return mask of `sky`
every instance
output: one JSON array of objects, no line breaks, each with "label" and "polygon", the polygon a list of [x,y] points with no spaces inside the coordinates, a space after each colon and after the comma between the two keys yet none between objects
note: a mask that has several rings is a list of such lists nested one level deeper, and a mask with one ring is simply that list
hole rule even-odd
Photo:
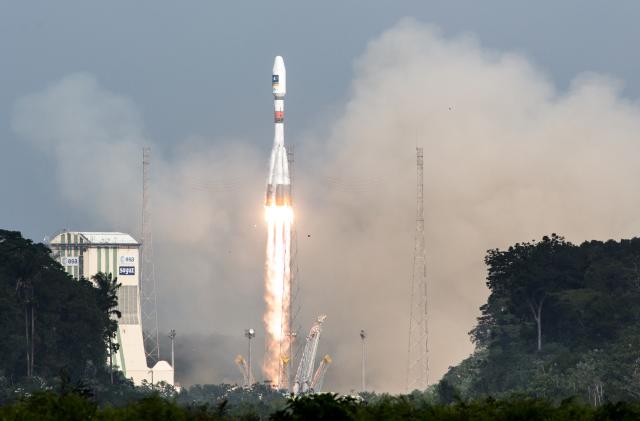
[{"label": "sky", "polygon": [[378,391],[401,391],[405,380],[408,297],[415,218],[415,146],[425,146],[425,211],[432,313],[430,318],[432,382],[473,350],[467,336],[486,294],[482,261],[485,250],[558,232],[573,241],[634,236],[640,223],[632,181],[638,178],[636,166],[640,61],[634,53],[640,7],[636,2],[530,2],[328,1],[312,4],[297,2],[170,2],[0,1],[0,198],[0,225],[39,241],[60,229],[128,231],[137,237],[140,227],[140,147],[153,147],[153,216],[161,330],[178,329],[178,352],[183,354],[182,383],[239,381],[232,359],[244,350],[243,328],[261,326],[264,231],[261,205],[268,154],[272,143],[271,65],[276,54],[284,55],[288,74],[286,143],[295,147],[295,164],[302,330],[307,330],[316,314],[328,314],[320,352],[332,354],[334,362],[324,385],[343,392],[359,386],[359,329],[369,331],[369,382]]}]

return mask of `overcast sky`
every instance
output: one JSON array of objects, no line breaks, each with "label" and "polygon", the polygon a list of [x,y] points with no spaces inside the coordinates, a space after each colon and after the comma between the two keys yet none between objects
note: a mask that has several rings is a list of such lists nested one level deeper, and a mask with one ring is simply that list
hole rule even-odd
[{"label": "overcast sky", "polygon": [[576,74],[586,71],[604,72],[624,81],[624,94],[636,99],[640,91],[640,61],[634,47],[640,36],[640,5],[633,1],[590,1],[536,2],[514,1],[325,1],[321,2],[279,1],[226,2],[114,1],[0,1],[0,140],[2,147],[0,166],[2,197],[11,198],[0,207],[1,225],[21,230],[30,237],[40,238],[78,219],[64,216],[73,211],[58,199],[47,175],[51,170],[49,162],[18,141],[10,128],[11,109],[18,97],[41,89],[70,73],[85,72],[93,74],[104,87],[132,98],[143,113],[147,134],[161,145],[172,145],[193,134],[219,138],[229,135],[246,138],[269,149],[271,134],[267,78],[274,54],[284,54],[290,74],[287,119],[290,141],[310,126],[321,125],[333,106],[346,96],[353,73],[353,60],[364,51],[368,41],[407,15],[438,26],[447,34],[473,33],[489,48],[522,52],[540,66],[561,89]]},{"label": "overcast sky", "polygon": [[[317,312],[329,311],[326,345],[340,374],[357,365],[357,341],[346,350],[346,340],[367,326],[371,337],[372,381],[379,390],[399,391],[402,369],[384,368],[390,359],[404,359],[406,293],[413,241],[414,145],[425,143],[428,255],[433,261],[434,380],[472,350],[466,338],[484,298],[482,259],[484,251],[558,230],[576,240],[635,235],[637,202],[629,202],[616,214],[606,208],[570,215],[529,210],[531,197],[540,201],[567,200],[567,209],[600,200],[613,190],[594,181],[593,188],[568,170],[558,191],[557,180],[519,179],[521,166],[550,166],[548,156],[518,155],[537,142],[550,150],[567,138],[556,155],[573,157],[585,168],[594,156],[605,160],[600,143],[577,157],[574,144],[594,132],[618,142],[613,158],[638,156],[634,141],[640,91],[640,61],[635,48],[640,36],[640,4],[634,1],[535,1],[327,1],[319,2],[109,1],[0,1],[0,227],[17,230],[38,241],[59,229],[139,231],[140,145],[154,144],[154,231],[159,270],[163,276],[160,322],[192,333],[230,335],[260,320],[263,246],[260,210],[267,158],[273,138],[270,75],[274,55],[284,55],[288,76],[286,144],[298,146],[296,170],[301,180],[298,221],[304,229],[300,263],[307,287],[303,324],[306,329]],[[236,342],[220,344],[227,365],[198,381],[232,380],[234,347],[243,342],[240,334]],[[357,369],[347,376],[327,378],[327,384],[343,391],[358,384]],[[399,208],[366,201],[373,188],[390,192]],[[629,161],[610,170],[613,184],[638,166]],[[513,166],[493,161],[513,144]],[[376,271],[366,264],[386,257],[393,262]],[[612,110],[600,125],[580,134],[579,130]],[[472,142],[484,140],[489,147],[476,151]],[[483,178],[488,168],[495,168],[496,178]],[[380,301],[355,302],[364,289],[366,298]],[[452,105],[459,114],[438,114]],[[230,312],[246,308],[246,318]],[[531,126],[533,116],[545,120]],[[571,121],[568,129],[556,121]],[[459,173],[446,172],[459,164]]]}]

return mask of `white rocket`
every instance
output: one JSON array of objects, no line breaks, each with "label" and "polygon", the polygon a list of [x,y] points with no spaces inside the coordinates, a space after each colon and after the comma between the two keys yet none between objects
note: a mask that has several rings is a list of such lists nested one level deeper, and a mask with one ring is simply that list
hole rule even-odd
[{"label": "white rocket", "polygon": [[282,56],[276,56],[273,67],[272,78],[272,86],[274,98],[274,142],[271,155],[269,173],[267,181],[266,197],[265,202],[265,206],[287,206],[291,204],[290,191],[291,190],[287,154],[284,144],[284,97],[286,93],[286,71]]}]

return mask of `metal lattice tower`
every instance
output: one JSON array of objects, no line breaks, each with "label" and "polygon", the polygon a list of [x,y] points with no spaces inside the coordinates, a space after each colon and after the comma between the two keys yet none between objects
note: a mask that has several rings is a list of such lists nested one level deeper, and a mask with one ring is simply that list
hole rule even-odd
[{"label": "metal lattice tower", "polygon": [[159,360],[159,347],[155,272],[153,260],[153,246],[151,224],[150,195],[149,182],[149,170],[151,158],[151,151],[150,147],[143,147],[143,192],[142,215],[142,246],[141,251],[142,255],[141,260],[140,295],[142,323],[146,357],[148,361],[153,364]]},{"label": "metal lattice tower", "polygon": [[[300,302],[300,293],[299,270],[297,259],[298,250],[297,237],[297,223],[295,217],[291,227],[290,266],[290,286],[291,296],[289,306],[289,316],[288,336],[290,341],[289,352],[290,351],[287,377],[289,386],[293,386],[293,371],[291,367],[294,362],[299,360],[302,349],[301,343],[297,338],[297,333],[301,330],[301,326],[299,322],[299,317],[301,309]],[[287,150],[287,156],[291,187],[291,192],[290,194],[292,206],[294,197],[294,148],[292,144]]]},{"label": "metal lattice tower", "polygon": [[408,392],[416,389],[423,390],[427,388],[429,377],[428,328],[428,313],[425,247],[424,224],[423,181],[423,147],[416,148],[417,156],[417,206],[413,269],[411,287],[411,293],[408,354],[406,387]]},{"label": "metal lattice tower", "polygon": [[307,337],[306,338],[305,347],[296,374],[292,390],[293,394],[307,393],[311,391],[314,374],[315,362],[320,335],[322,331],[322,326],[327,316],[325,315],[318,316]]}]

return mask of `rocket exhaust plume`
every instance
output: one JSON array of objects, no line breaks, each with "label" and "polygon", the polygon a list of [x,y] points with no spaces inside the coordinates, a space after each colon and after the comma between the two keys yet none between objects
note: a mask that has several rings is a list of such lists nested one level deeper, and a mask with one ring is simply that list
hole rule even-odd
[{"label": "rocket exhaust plume", "polygon": [[282,56],[276,56],[274,63],[272,77],[272,84],[274,99],[274,144],[271,154],[265,201],[265,216],[268,229],[265,266],[265,296],[266,308],[264,319],[266,329],[266,349],[263,368],[265,379],[271,381],[274,386],[282,389],[287,388],[287,372],[290,355],[290,258],[291,226],[293,222],[293,212],[290,195],[291,189],[286,149],[284,145],[284,96],[286,92],[286,72]]}]

